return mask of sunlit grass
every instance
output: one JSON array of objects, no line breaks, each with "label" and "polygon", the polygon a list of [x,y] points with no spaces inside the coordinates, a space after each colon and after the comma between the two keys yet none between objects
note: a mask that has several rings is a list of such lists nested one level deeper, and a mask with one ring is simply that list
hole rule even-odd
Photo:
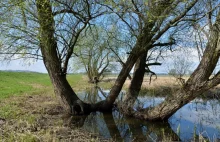
[{"label": "sunlit grass", "polygon": [[0,100],[6,98],[13,96],[17,96],[26,94],[29,95],[40,94],[46,90],[53,90],[52,87],[51,81],[50,80],[48,74],[38,73],[17,72],[1,72],[0,70]]},{"label": "sunlit grass", "polygon": [[46,74],[36,73],[32,73],[14,72],[0,72],[0,99],[3,98],[5,98],[11,96],[19,95],[27,93],[33,93],[34,91],[38,91],[51,86],[50,79],[49,81],[49,76]]},{"label": "sunlit grass", "polygon": [[[48,74],[38,73],[17,72],[8,72],[0,71],[0,99],[6,98],[12,96],[16,96],[24,94],[38,94],[45,91],[46,90],[53,90],[51,82]],[[81,74],[69,74],[71,75],[67,75],[67,79],[71,86],[73,87],[74,91],[83,90],[89,87],[91,87],[95,85],[93,84],[88,83],[87,79]],[[103,83],[106,85],[103,86],[110,86],[105,84],[107,84],[109,83]]]}]

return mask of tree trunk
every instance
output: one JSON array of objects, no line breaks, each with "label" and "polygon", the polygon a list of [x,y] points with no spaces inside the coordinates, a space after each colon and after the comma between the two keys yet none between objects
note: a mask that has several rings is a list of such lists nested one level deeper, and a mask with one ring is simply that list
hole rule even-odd
[{"label": "tree trunk", "polygon": [[66,79],[66,75],[62,73],[61,64],[58,58],[56,48],[57,50],[57,44],[54,35],[55,31],[54,30],[54,23],[55,23],[52,15],[52,11],[51,7],[50,2],[49,0],[36,0],[38,14],[38,18],[40,26],[40,46],[43,57],[43,60],[49,75],[54,88],[55,94],[61,97],[65,105],[65,108],[67,108],[67,110],[70,110],[75,101],[79,99],[69,84]]},{"label": "tree trunk", "polygon": [[133,77],[129,86],[128,91],[125,96],[125,98],[121,106],[119,106],[125,115],[130,115],[133,108],[133,106],[138,96],[139,92],[140,92],[144,77],[145,73],[145,66],[146,62],[147,52],[146,52],[139,58],[138,59],[135,65],[135,67]]},{"label": "tree trunk", "polygon": [[119,94],[123,86],[125,81],[134,65],[138,58],[138,56],[134,54],[130,54],[126,62],[117,78],[117,80],[116,80],[114,85],[111,90],[108,97],[107,96],[106,102],[110,104],[113,104],[115,100]]}]

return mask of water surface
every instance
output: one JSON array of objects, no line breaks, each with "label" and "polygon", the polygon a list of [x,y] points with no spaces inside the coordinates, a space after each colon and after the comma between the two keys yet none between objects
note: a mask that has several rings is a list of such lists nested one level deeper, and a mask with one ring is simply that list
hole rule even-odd
[{"label": "water surface", "polygon": [[[112,138],[118,141],[157,141],[164,139],[175,141],[179,140],[184,141],[188,141],[193,140],[201,135],[205,138],[211,141],[220,140],[220,101],[216,99],[206,100],[200,99],[196,99],[192,101],[184,106],[173,115],[169,118],[168,122],[151,122],[139,120],[137,119],[124,117],[121,113],[116,110],[113,110],[112,113],[108,113],[94,112],[87,116],[81,117],[76,117],[73,119],[73,123],[80,123],[80,127],[89,131],[95,133],[99,134],[106,138]],[[104,99],[105,99],[109,92],[108,90],[103,90],[97,87],[90,90],[78,93],[80,98],[86,101],[91,103],[95,103]],[[164,97],[151,97],[146,95],[139,97],[135,104],[134,108],[141,107],[146,108],[150,106],[155,106],[164,101]],[[118,99],[122,99],[124,92],[122,92]]]}]

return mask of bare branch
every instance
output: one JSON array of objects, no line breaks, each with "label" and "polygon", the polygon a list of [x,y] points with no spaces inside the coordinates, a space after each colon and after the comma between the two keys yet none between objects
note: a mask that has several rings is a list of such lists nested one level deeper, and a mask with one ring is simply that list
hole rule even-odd
[{"label": "bare branch", "polygon": [[193,0],[185,9],[180,15],[174,18],[167,23],[156,35],[152,38],[151,43],[153,43],[157,40],[171,27],[175,25],[181,21],[181,17],[182,19],[192,7],[196,4],[198,0]]}]

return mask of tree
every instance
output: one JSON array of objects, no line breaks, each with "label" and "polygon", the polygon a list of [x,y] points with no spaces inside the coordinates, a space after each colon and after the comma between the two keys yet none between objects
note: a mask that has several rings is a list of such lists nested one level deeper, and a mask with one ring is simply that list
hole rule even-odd
[{"label": "tree", "polygon": [[[128,54],[129,55],[115,83],[110,92],[110,94],[107,99],[109,103],[113,103],[117,97],[126,79],[134,64],[135,64],[139,57],[143,57],[144,63],[146,59],[145,58],[148,50],[149,50],[155,46],[166,45],[171,43],[161,43],[157,40],[165,33],[175,24],[179,23],[189,10],[195,5],[196,1],[189,3],[179,16],[177,16],[170,20],[168,17],[167,13],[171,14],[175,9],[180,2],[172,2],[174,1],[165,2],[164,5],[157,5],[157,3],[152,2],[146,3],[142,1],[138,3],[133,1],[125,2],[121,2],[110,1],[112,5],[102,4],[108,8],[120,18],[124,23],[128,30],[132,32],[132,33],[136,38],[136,43]],[[140,90],[140,85],[143,83],[138,81],[137,86],[131,90],[135,92],[140,92],[133,89]],[[158,8],[151,11],[149,10],[149,6],[153,6]],[[157,17],[156,15],[161,12],[165,15],[160,17],[160,13]],[[129,105],[125,104],[125,106],[133,106],[128,104]],[[120,9],[114,8],[115,7],[120,7]],[[141,70],[145,71],[145,67]],[[130,11],[127,14],[126,11]],[[135,80],[134,83],[135,85]],[[137,94],[139,93],[134,93]]]},{"label": "tree", "polygon": [[[200,63],[196,70],[195,70],[186,83],[184,83],[183,87],[178,91],[176,93],[169,97],[167,97],[165,101],[159,105],[153,108],[148,108],[138,112],[134,111],[131,109],[127,110],[127,114],[139,118],[147,120],[162,120],[167,119],[173,114],[181,107],[195,98],[203,92],[213,87],[219,83],[219,73],[213,77],[211,77],[211,75],[216,65],[219,58],[219,47],[218,43],[219,37],[219,19],[220,13],[218,12],[217,16],[216,21],[213,25],[209,25],[211,26],[211,31],[206,48],[204,52],[204,54]],[[134,95],[130,95],[131,99],[130,100],[134,99]],[[129,101],[132,103],[133,105],[133,101]]]},{"label": "tree", "polygon": [[177,74],[175,69],[170,69],[168,74],[174,76],[176,74]]},{"label": "tree", "polygon": [[[162,1],[158,2],[150,1],[148,3],[142,2],[133,1],[129,2],[117,2],[113,1],[113,6],[106,6],[110,9],[121,19],[128,28],[136,37],[136,42],[134,46],[129,53],[127,60],[110,92],[110,95],[108,96],[109,100],[113,102],[117,96],[121,89],[128,74],[134,65],[135,63],[135,69],[133,77],[124,101],[122,107],[123,112],[128,115],[132,114],[130,111],[139,93],[145,72],[148,71],[148,64],[146,64],[146,60],[150,50],[156,47],[162,47],[174,44],[176,40],[173,40],[171,29],[176,26],[178,27],[181,22],[183,22],[187,14],[197,2],[196,0],[188,2],[178,1]],[[115,5],[122,8],[118,11],[112,8]],[[168,35],[166,39],[161,40],[164,34]],[[180,9],[179,5],[186,5]],[[179,14],[175,16],[177,10]],[[124,11],[128,10],[128,13],[124,12]],[[150,63],[153,64],[158,64],[156,63]]]},{"label": "tree", "polygon": [[[1,12],[5,11],[5,13],[16,13],[7,20],[1,21],[1,29],[5,36],[4,44],[5,48],[1,50],[1,54],[6,54],[11,56],[16,55],[22,55],[19,57],[30,57],[37,58],[41,57],[45,65],[54,88],[55,94],[59,96],[68,112],[84,112],[82,113],[90,112],[93,108],[88,104],[84,104],[79,99],[71,87],[66,78],[66,75],[70,58],[72,57],[73,51],[80,35],[90,24],[91,20],[102,15],[105,11],[102,7],[86,0],[70,1],[62,1],[57,0],[52,2],[48,0],[24,1],[17,1],[1,1],[2,3]],[[91,109],[84,109],[82,105],[84,105]],[[21,8],[22,4],[22,10],[16,8]]]},{"label": "tree", "polygon": [[219,34],[219,28],[220,24],[219,22],[220,14],[219,12],[216,21],[211,30],[211,32],[208,43],[201,61],[199,65],[182,88],[170,97],[166,98],[166,100],[162,103],[154,108],[149,108],[143,111],[146,113],[140,113],[134,114],[138,117],[142,117],[144,119],[155,120],[162,119],[166,119],[174,113],[180,108],[187,103],[194,99],[199,95],[205,91],[215,86],[220,83],[219,72],[213,77],[211,77],[211,75],[218,61],[220,54],[219,49],[219,45],[218,41],[220,37]]},{"label": "tree", "polygon": [[[83,67],[88,77],[89,81],[89,82],[94,83],[95,83],[94,77],[95,78],[96,78],[98,82],[102,80],[104,77],[106,72],[107,73],[112,72],[116,70],[116,66],[115,63],[116,61],[115,56],[118,55],[114,49],[115,48],[109,47],[113,44],[119,43],[111,37],[109,36],[109,32],[113,31],[111,30],[113,29],[102,29],[105,28],[101,25],[100,27],[94,26],[87,30],[83,33],[81,35],[82,39],[81,37],[78,42],[74,52],[76,53],[77,57],[73,59],[75,64],[73,65],[78,64],[79,67],[78,70],[82,70],[82,66]],[[121,58],[117,56],[116,58]]]},{"label": "tree", "polygon": [[104,73],[110,71],[111,69],[111,63],[113,60],[112,56],[113,56],[111,52],[108,48],[107,40],[107,35],[105,35],[106,33],[100,28],[93,27],[95,28],[93,29],[89,29],[83,34],[81,34],[82,37],[86,37],[86,39],[84,38],[79,39],[78,44],[76,47],[75,53],[76,53],[78,57],[78,61],[75,57],[74,60],[75,60],[74,64],[82,64],[87,74],[90,83],[95,83],[94,77],[95,78],[99,81],[104,77]]},{"label": "tree", "polygon": [[192,66],[192,62],[189,60],[193,58],[189,58],[192,56],[189,51],[186,51],[186,49],[184,50],[178,50],[176,51],[178,54],[172,56],[171,59],[172,59],[169,64],[170,64],[169,67],[170,69],[168,74],[174,77],[178,80],[181,81],[184,75],[188,74],[190,71],[190,67]]},{"label": "tree", "polygon": [[[57,0],[53,1],[47,0],[36,0],[36,2],[31,1],[26,1],[12,2],[12,6],[4,0],[7,11],[11,8],[9,12],[16,12],[15,16],[9,21],[5,21],[1,23],[1,30],[5,33],[4,51],[0,51],[4,54],[12,55],[17,54],[24,56],[30,55],[35,58],[40,56],[43,60],[55,90],[55,94],[61,97],[68,111],[72,113],[89,113],[92,111],[111,111],[115,101],[119,94],[125,81],[134,65],[135,65],[134,74],[129,89],[122,107],[123,112],[128,115],[148,120],[157,120],[166,119],[182,106],[190,101],[203,92],[219,83],[219,72],[212,79],[210,76],[214,69],[219,57],[218,39],[219,41],[219,22],[220,14],[218,14],[215,24],[211,26],[211,31],[208,43],[202,59],[199,65],[190,78],[176,94],[168,98],[161,104],[153,108],[148,108],[142,111],[135,112],[132,107],[139,93],[145,72],[149,70],[149,65],[160,65],[156,62],[146,62],[152,50],[157,48],[162,48],[176,43],[175,37],[175,33],[182,29],[186,25],[190,25],[187,21],[192,19],[192,15],[198,14],[191,10],[198,2],[198,0],[187,1],[183,0],[141,1],[94,1],[83,0],[71,1],[65,1]],[[125,27],[122,30],[128,31],[127,34],[132,34],[135,38],[133,46],[128,53],[128,57],[121,70],[106,100],[93,104],[85,103],[79,99],[69,84],[66,78],[66,74],[68,67],[69,61],[78,42],[80,36],[82,32],[97,22],[94,19],[106,13],[118,16],[118,21]],[[2,12],[6,9],[2,7]],[[17,6],[20,8],[18,12]]]}]

